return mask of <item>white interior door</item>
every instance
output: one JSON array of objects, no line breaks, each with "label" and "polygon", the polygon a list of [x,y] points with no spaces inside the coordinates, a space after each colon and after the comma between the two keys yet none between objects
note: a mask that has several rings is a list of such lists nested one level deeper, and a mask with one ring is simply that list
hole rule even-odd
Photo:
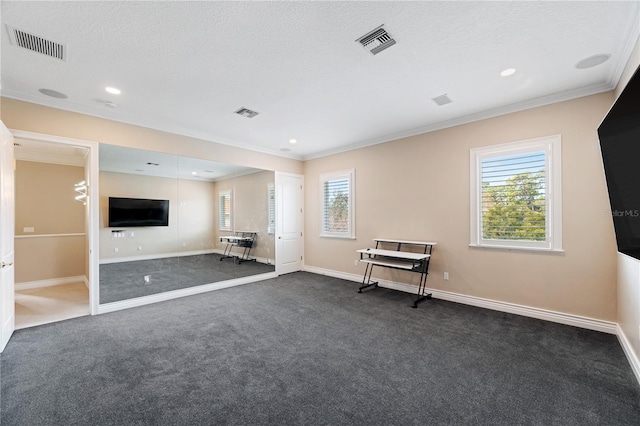
[{"label": "white interior door", "polygon": [[276,273],[280,275],[301,270],[303,265],[303,175],[276,172],[275,176],[276,194]]},{"label": "white interior door", "polygon": [[0,121],[0,267],[0,313],[1,329],[0,352],[4,349],[15,329],[14,282],[14,218],[15,214],[14,187],[14,154],[13,137],[4,124]]}]

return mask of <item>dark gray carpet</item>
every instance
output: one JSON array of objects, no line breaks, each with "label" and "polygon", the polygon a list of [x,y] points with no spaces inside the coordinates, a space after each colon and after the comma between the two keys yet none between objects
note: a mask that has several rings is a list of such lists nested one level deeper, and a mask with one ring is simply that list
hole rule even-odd
[{"label": "dark gray carpet", "polygon": [[484,425],[640,425],[640,388],[615,336],[438,300],[425,301],[417,310],[409,308],[412,296],[382,288],[357,294],[359,284],[307,273],[295,273],[271,280],[94,317],[84,317],[16,332],[0,359],[2,375],[2,425],[211,425],[215,424],[400,425],[415,424]]},{"label": "dark gray carpet", "polygon": [[[275,266],[254,262],[245,262],[239,263],[231,259],[222,259],[220,254],[207,254],[205,255],[186,256],[107,264],[100,265],[100,304],[124,300],[180,289],[275,271]],[[144,275],[150,275],[152,281],[148,284],[144,282]]]}]

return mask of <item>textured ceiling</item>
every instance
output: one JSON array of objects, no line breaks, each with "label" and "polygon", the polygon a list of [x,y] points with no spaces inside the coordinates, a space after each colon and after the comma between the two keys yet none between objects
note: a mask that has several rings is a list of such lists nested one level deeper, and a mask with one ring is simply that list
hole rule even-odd
[{"label": "textured ceiling", "polygon": [[[24,2],[2,1],[1,92],[4,96],[289,157],[305,159],[522,109],[612,89],[616,84],[638,36],[640,2],[593,1],[589,2],[86,2]],[[67,60],[61,61],[11,44],[6,25],[65,45]],[[398,44],[374,56],[362,47],[355,39],[383,24]],[[580,60],[598,54],[611,54],[610,60],[591,69],[575,69]],[[233,113],[242,106],[261,113],[251,120]],[[68,99],[57,99],[40,94],[39,89],[50,89],[66,94]],[[430,99],[445,94],[453,101],[440,107]],[[512,67],[518,70],[513,76],[501,77],[499,71]],[[122,90],[121,95],[109,95],[104,86],[114,86]],[[105,101],[117,103],[117,109],[104,106]]]}]

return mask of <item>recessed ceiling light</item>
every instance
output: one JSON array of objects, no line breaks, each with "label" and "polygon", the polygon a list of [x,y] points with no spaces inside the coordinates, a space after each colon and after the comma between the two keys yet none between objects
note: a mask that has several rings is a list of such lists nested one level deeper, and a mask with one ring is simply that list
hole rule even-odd
[{"label": "recessed ceiling light", "polygon": [[296,139],[290,139],[289,142],[290,144],[294,144],[298,142],[297,141]]},{"label": "recessed ceiling light", "polygon": [[516,72],[516,69],[514,68],[509,68],[504,70],[499,74],[503,77],[506,77],[512,75]]},{"label": "recessed ceiling light", "polygon": [[195,176],[195,175],[199,174],[195,171],[194,170],[191,174]]},{"label": "recessed ceiling light", "polygon": [[66,99],[69,97],[68,96],[60,92],[50,89],[42,88],[38,90],[38,91],[44,95],[60,99]]},{"label": "recessed ceiling light", "polygon": [[105,91],[111,94],[117,95],[121,94],[121,90],[118,89],[113,87],[107,87],[106,86]]},{"label": "recessed ceiling light", "polygon": [[578,62],[575,66],[578,69],[586,69],[594,67],[603,63],[607,61],[611,56],[610,54],[598,54],[585,58]]}]

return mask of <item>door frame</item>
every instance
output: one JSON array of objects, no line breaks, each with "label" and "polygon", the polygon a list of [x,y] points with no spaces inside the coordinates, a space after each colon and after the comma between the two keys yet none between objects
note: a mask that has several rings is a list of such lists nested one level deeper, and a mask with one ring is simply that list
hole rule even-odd
[{"label": "door frame", "polygon": [[280,238],[281,226],[280,197],[282,197],[281,191],[278,190],[280,180],[284,177],[298,178],[301,186],[300,197],[301,214],[300,219],[300,231],[302,234],[300,238],[299,253],[301,257],[300,270],[304,270],[304,203],[305,199],[304,194],[304,175],[286,172],[275,171],[275,180],[276,212],[275,252],[276,275],[282,275],[283,273],[280,267],[280,261],[283,257],[279,251],[281,250],[279,242]]},{"label": "door frame", "polygon": [[19,130],[9,129],[15,139],[22,139],[83,147],[88,149],[87,160],[85,164],[85,173],[88,177],[88,195],[87,199],[88,215],[88,222],[86,228],[88,245],[87,250],[88,266],[89,296],[90,312],[92,316],[98,314],[99,296],[99,234],[98,230],[99,218],[99,146],[98,142],[44,134]]}]

